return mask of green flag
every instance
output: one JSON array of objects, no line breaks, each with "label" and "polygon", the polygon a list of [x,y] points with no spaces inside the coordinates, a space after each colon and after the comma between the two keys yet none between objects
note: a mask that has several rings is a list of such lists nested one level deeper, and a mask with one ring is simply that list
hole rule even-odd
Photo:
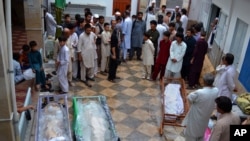
[{"label": "green flag", "polygon": [[66,5],[66,0],[55,0],[55,4],[56,8],[64,9]]}]

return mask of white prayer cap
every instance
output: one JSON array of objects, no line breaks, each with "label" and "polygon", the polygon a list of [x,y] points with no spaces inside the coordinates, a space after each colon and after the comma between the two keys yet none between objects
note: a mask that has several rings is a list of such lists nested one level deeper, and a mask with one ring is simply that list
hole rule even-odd
[{"label": "white prayer cap", "polygon": [[179,8],[179,6],[174,7],[177,8]]},{"label": "white prayer cap", "polygon": [[215,20],[219,20],[218,16],[217,18],[216,16]]},{"label": "white prayer cap", "polygon": [[93,17],[95,18],[99,18],[99,15],[98,14],[94,14]]},{"label": "white prayer cap", "polygon": [[120,16],[121,14],[121,13],[117,11],[118,12],[115,12],[116,17],[117,16]]},{"label": "white prayer cap", "polygon": [[151,4],[152,3],[156,3],[156,0],[152,0]]}]

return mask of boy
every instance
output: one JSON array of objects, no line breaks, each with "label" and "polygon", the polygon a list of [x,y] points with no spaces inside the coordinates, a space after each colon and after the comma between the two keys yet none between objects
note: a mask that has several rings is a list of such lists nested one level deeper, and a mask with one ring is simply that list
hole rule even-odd
[{"label": "boy", "polygon": [[163,33],[164,37],[163,35],[163,40],[160,41],[160,50],[157,58],[152,77],[153,80],[156,80],[157,77],[159,72],[161,72],[160,74],[160,78],[161,80],[164,75],[166,66],[168,58],[169,58],[171,42],[169,38],[170,37],[170,33],[171,32],[167,31]]},{"label": "boy", "polygon": [[102,55],[101,64],[101,72],[99,72],[103,75],[106,75],[105,70],[107,70],[108,59],[110,55],[110,42],[111,38],[110,29],[110,25],[109,23],[105,23],[104,26],[104,30],[101,34],[101,42],[102,40],[101,47],[101,57]]},{"label": "boy", "polygon": [[24,70],[31,68],[30,67],[28,56],[28,55],[30,51],[30,49],[29,45],[26,44],[22,46],[22,50],[20,52],[20,56],[18,61],[19,61],[21,65],[21,69]]},{"label": "boy", "polygon": [[61,89],[62,90],[58,93],[62,94],[67,93],[69,89],[69,85],[67,77],[68,66],[70,59],[69,61],[70,56],[69,49],[65,44],[66,44],[67,38],[63,36],[58,38],[60,47],[60,50],[57,57],[57,67],[58,65],[57,73],[59,77],[57,78],[59,78],[59,82]]},{"label": "boy", "polygon": [[43,68],[42,59],[41,53],[39,51],[39,47],[37,45],[36,41],[30,41],[29,45],[31,48],[31,50],[29,54],[28,53],[29,62],[33,72],[37,75],[35,76],[36,84],[36,90],[39,90],[40,89],[40,85],[43,90],[45,89],[45,85],[46,81],[45,80],[45,76]]},{"label": "boy", "polygon": [[150,80],[151,75],[152,65],[154,65],[154,54],[155,50],[154,46],[152,42],[149,38],[150,38],[150,34],[148,33],[144,33],[144,39],[145,43],[143,44],[142,51],[143,57],[142,55],[143,65],[142,71],[143,69],[143,74],[142,78],[144,78],[148,80]]}]

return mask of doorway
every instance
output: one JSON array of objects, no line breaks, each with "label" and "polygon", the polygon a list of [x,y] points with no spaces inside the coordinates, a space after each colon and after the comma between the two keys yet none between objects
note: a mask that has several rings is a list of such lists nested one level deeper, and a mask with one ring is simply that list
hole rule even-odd
[{"label": "doorway", "polygon": [[120,9],[118,10],[122,13],[125,12],[126,8],[126,6],[131,4],[131,0],[113,0],[113,13],[117,10],[115,9]]}]

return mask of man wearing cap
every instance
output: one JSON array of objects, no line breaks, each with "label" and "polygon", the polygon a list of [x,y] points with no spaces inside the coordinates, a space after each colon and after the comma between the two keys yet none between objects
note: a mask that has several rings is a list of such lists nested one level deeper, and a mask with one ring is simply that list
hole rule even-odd
[{"label": "man wearing cap", "polygon": [[179,8],[179,6],[177,6],[176,5],[175,10],[172,15],[171,20],[171,22],[173,22],[177,19],[176,18],[177,13],[180,13]]}]

